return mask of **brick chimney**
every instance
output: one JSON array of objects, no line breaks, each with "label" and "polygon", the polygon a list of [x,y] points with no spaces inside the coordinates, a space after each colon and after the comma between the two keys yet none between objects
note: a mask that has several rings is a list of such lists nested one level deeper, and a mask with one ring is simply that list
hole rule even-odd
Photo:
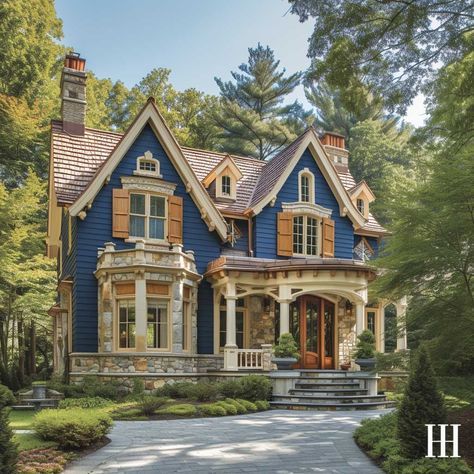
[{"label": "brick chimney", "polygon": [[61,116],[63,124],[63,130],[68,133],[75,135],[84,135],[86,112],[86,82],[87,76],[85,72],[85,59],[80,57],[79,53],[72,52],[66,55],[61,80]]},{"label": "brick chimney", "polygon": [[326,152],[333,162],[337,169],[346,170],[348,169],[348,162],[349,154],[345,147],[345,138],[344,136],[334,132],[324,132],[320,139],[322,144],[324,147]]}]

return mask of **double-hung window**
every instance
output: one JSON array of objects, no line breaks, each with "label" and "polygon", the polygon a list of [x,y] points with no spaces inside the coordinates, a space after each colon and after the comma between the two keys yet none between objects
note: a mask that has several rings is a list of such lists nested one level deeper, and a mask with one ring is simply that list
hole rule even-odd
[{"label": "double-hung window", "polygon": [[135,348],[136,323],[135,304],[135,299],[126,299],[118,301],[119,317],[119,349],[128,349]]},{"label": "double-hung window", "polygon": [[231,196],[231,180],[230,176],[226,175],[223,175],[221,179],[221,185],[222,195],[227,196]]},{"label": "double-hung window", "polygon": [[152,349],[169,349],[169,324],[168,305],[167,301],[149,298],[147,301],[147,348]]},{"label": "double-hung window", "polygon": [[357,199],[356,203],[358,211],[363,215],[365,215],[365,201],[362,199]]},{"label": "double-hung window", "polygon": [[166,198],[162,196],[140,193],[130,193],[130,237],[141,237],[151,239],[164,240],[166,235]]},{"label": "double-hung window", "polygon": [[318,220],[315,218],[307,216],[295,216],[293,219],[293,253],[295,254],[316,256],[318,253]]},{"label": "double-hung window", "polygon": [[304,202],[310,202],[310,179],[308,175],[302,175],[301,178],[301,201]]}]

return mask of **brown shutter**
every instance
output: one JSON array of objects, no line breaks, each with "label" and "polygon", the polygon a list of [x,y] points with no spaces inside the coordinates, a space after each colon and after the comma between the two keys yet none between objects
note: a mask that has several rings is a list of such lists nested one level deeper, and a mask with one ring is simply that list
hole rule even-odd
[{"label": "brown shutter", "polygon": [[293,252],[293,217],[292,213],[280,212],[277,216],[277,254],[281,256],[292,256]]},{"label": "brown shutter", "polygon": [[323,218],[322,246],[323,246],[322,257],[334,257],[335,239],[335,222],[328,218]]},{"label": "brown shutter", "polygon": [[113,237],[122,238],[129,238],[129,193],[127,189],[114,188],[113,191],[113,231],[112,233]]},{"label": "brown shutter", "polygon": [[183,239],[183,198],[176,196],[169,196],[168,201],[168,241],[171,243],[182,243]]}]

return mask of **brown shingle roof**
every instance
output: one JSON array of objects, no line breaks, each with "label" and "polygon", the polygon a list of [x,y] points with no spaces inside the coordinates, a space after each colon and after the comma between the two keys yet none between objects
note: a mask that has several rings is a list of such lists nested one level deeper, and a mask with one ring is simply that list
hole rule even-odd
[{"label": "brown shingle roof", "polygon": [[101,164],[105,161],[121,138],[122,134],[86,128],[84,136],[71,135],[63,131],[62,122],[52,121],[52,153],[55,190],[59,205],[72,204],[84,190]]},{"label": "brown shingle roof", "polygon": [[[71,135],[63,131],[61,121],[52,121],[52,153],[55,190],[59,205],[68,205],[73,203],[85,189],[93,178],[98,169],[106,160],[121,139],[123,135],[119,133],[86,128],[84,136]],[[230,155],[244,176],[237,183],[237,201],[225,202],[214,199],[216,206],[221,212],[235,213],[239,214],[256,204],[270,192],[287,167],[305,136],[312,129],[308,129],[293,142],[269,161],[265,162],[254,158]],[[198,179],[202,181],[218,163],[224,159],[227,154],[210,151],[181,147],[184,155],[190,164]],[[335,167],[346,191],[352,188],[357,184],[348,170]],[[382,233],[386,231],[370,213],[368,222],[361,230]]]}]

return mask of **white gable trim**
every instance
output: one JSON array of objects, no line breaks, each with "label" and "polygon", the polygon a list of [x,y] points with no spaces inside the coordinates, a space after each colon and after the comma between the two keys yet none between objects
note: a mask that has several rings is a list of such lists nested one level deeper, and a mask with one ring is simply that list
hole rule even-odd
[{"label": "white gable trim", "polygon": [[207,189],[211,183],[221,174],[228,168],[233,175],[236,181],[242,180],[243,175],[239,168],[231,157],[230,155],[226,155],[210,172],[202,182]]},{"label": "white gable trim", "polygon": [[249,210],[255,215],[259,214],[267,204],[269,204],[277,195],[289,177],[294,168],[304,152],[308,147],[315,161],[334,194],[339,205],[340,215],[350,217],[355,229],[361,228],[366,224],[367,220],[360,214],[343,185],[336,171],[314,131],[310,130],[306,137],[302,141],[299,146],[292,159],[270,193]]},{"label": "white gable trim", "polygon": [[375,200],[375,196],[373,192],[368,185],[364,179],[360,183],[356,184],[353,188],[349,190],[349,193],[353,199],[357,199],[358,196],[363,192],[364,192],[366,196],[369,203],[373,202]]},{"label": "white gable trim", "polygon": [[216,230],[223,240],[227,240],[227,226],[225,220],[196,176],[171,132],[168,128],[153,101],[149,100],[125,134],[84,191],[69,208],[71,215],[75,216],[91,206],[96,196],[109,179],[111,175],[145,126],[149,123],[184,183],[188,192],[199,209],[202,217],[206,222],[210,231]]}]

